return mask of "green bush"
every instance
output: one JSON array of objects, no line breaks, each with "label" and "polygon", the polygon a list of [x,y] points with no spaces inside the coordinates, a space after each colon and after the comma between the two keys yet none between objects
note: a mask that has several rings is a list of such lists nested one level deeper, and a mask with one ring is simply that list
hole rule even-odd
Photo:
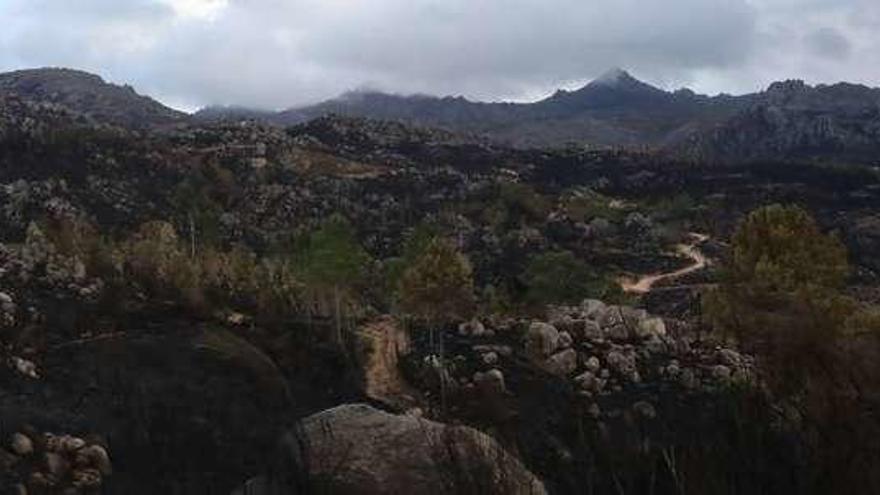
[{"label": "green bush", "polygon": [[585,298],[601,296],[605,289],[603,281],[581,260],[577,258],[569,251],[555,251],[541,254],[531,259],[521,278],[527,287],[527,296],[528,302],[535,304],[562,303],[572,303],[581,301]]}]

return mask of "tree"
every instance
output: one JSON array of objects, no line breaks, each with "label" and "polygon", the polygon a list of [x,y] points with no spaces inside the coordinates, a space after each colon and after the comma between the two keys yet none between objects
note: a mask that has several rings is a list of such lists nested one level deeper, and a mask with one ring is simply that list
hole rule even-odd
[{"label": "tree", "polygon": [[473,290],[472,268],[468,260],[447,239],[435,238],[430,242],[422,256],[418,258],[414,264],[405,271],[400,283],[400,291],[402,295],[402,305],[405,311],[433,322],[449,321],[467,318],[473,310],[475,304]]},{"label": "tree", "polygon": [[304,257],[304,269],[307,284],[319,289],[329,288],[332,292],[337,342],[342,343],[342,300],[345,291],[355,286],[363,277],[369,257],[358,242],[354,235],[354,229],[348,221],[340,215],[333,215],[308,237],[304,252],[300,254]]},{"label": "tree", "polygon": [[[458,251],[453,243],[446,239],[434,238],[413,265],[406,269],[400,283],[401,306],[405,312],[425,320],[428,325],[432,354],[435,347],[435,326],[446,322],[465,319],[471,316],[475,309],[475,302],[472,269],[470,262]],[[440,391],[442,407],[446,408],[447,385],[444,371],[440,370]],[[439,363],[443,363],[443,344],[441,338]]]},{"label": "tree", "polygon": [[405,313],[427,320],[433,343],[434,325],[446,322],[465,319],[471,316],[475,308],[472,269],[470,262],[455,247],[449,240],[436,238],[429,243],[424,252],[411,266],[406,269],[399,283],[399,291],[401,298],[401,306]]},{"label": "tree", "polygon": [[794,206],[771,205],[751,212],[740,224],[732,240],[732,255],[720,286],[704,297],[705,313],[711,323],[738,339],[741,345],[761,357],[781,387],[797,388],[808,379],[807,374],[821,365],[820,361],[830,358],[827,353],[842,324],[855,309],[854,304],[840,292],[849,269],[845,249],[837,239],[821,232],[813,219],[806,211]]},{"label": "tree", "polygon": [[838,289],[842,287],[849,270],[845,248],[836,237],[822,234],[813,218],[801,208],[794,206],[771,205],[754,211],[741,223],[733,239],[734,252],[730,275],[735,283],[745,283],[766,293],[788,292],[807,286],[831,289]]},{"label": "tree", "polygon": [[176,211],[177,223],[180,231],[188,232],[190,257],[195,258],[199,242],[209,245],[219,236],[219,218],[223,210],[222,205],[234,189],[235,179],[231,172],[226,169],[214,164],[207,164],[192,171],[175,189],[171,197],[171,203]]},{"label": "tree", "polygon": [[527,297],[530,302],[539,304],[554,303],[567,303],[579,301],[590,295],[594,295],[602,291],[602,282],[589,268],[583,261],[577,258],[569,251],[554,251],[541,254],[531,259],[523,275],[523,281],[528,288]]},{"label": "tree", "polygon": [[810,215],[798,207],[774,205],[753,211],[740,224],[733,238],[732,255],[718,288],[704,296],[705,314],[713,325],[733,335],[743,347],[758,358],[764,382],[787,409],[797,411],[795,422],[804,428],[803,435],[812,446],[817,464],[813,468],[821,492],[832,492],[841,487],[867,493],[878,491],[880,479],[872,469],[851,469],[858,465],[877,465],[877,453],[873,445],[880,423],[871,412],[880,408],[877,386],[880,370],[876,356],[880,355],[880,312],[845,295],[842,290],[849,270],[845,248],[834,236],[823,234]]},{"label": "tree", "polygon": [[399,302],[400,296],[399,289],[401,280],[407,269],[415,264],[423,255],[437,234],[437,228],[432,224],[423,222],[406,233],[400,256],[394,257],[384,260],[384,274],[387,292],[392,304]]},{"label": "tree", "polygon": [[141,225],[136,233],[131,236],[124,248],[126,265],[125,269],[150,291],[160,293],[186,284],[190,282],[192,271],[184,268],[191,268],[193,264],[184,262],[184,255],[181,251],[179,239],[173,225],[163,221],[150,221]]}]

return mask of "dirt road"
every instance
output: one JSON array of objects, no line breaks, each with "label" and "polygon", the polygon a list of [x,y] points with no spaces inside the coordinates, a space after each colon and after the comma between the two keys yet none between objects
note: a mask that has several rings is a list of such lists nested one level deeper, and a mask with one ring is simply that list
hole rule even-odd
[{"label": "dirt road", "polygon": [[680,255],[688,258],[692,260],[692,264],[678,270],[670,272],[642,275],[635,278],[625,276],[618,279],[620,285],[624,292],[643,294],[651,291],[654,285],[659,282],[665,280],[678,278],[688,274],[705,268],[709,262],[697,246],[710,238],[706,235],[697,233],[691,233],[687,236],[690,238],[690,242],[676,245],[676,252]]}]

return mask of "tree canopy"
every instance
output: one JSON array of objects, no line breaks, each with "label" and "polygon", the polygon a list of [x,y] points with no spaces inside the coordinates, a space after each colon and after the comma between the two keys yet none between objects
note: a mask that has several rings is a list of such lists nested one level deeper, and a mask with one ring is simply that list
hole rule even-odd
[{"label": "tree canopy", "polygon": [[434,238],[428,245],[424,252],[413,265],[406,269],[399,283],[399,290],[401,297],[401,307],[405,312],[434,322],[464,319],[470,316],[475,307],[472,270],[471,264],[464,255],[460,253],[450,241],[440,238]]},{"label": "tree canopy", "polygon": [[798,389],[817,369],[828,368],[835,362],[835,346],[848,322],[858,310],[857,303],[840,292],[849,270],[845,249],[837,238],[821,232],[814,219],[803,209],[793,206],[771,205],[753,211],[740,224],[733,238],[732,255],[719,287],[704,296],[705,314],[713,325],[736,337],[743,346],[763,360],[776,383],[789,390]]},{"label": "tree canopy", "polygon": [[809,213],[796,206],[771,205],[754,211],[747,216],[739,227],[733,239],[733,258],[730,276],[734,283],[747,284],[763,292],[788,292],[810,286],[819,288],[836,289],[842,287],[849,270],[845,248],[837,238],[822,233]]},{"label": "tree canopy", "polygon": [[340,215],[333,215],[308,237],[304,250],[300,255],[304,257],[305,273],[306,279],[314,285],[343,286],[354,284],[362,278],[369,257],[355,237],[354,230],[350,223]]},{"label": "tree canopy", "polygon": [[597,292],[601,292],[601,281],[586,264],[569,251],[554,251],[541,254],[531,259],[523,275],[523,280],[528,288],[527,297],[532,303],[566,303],[579,301],[589,296],[594,296]]}]

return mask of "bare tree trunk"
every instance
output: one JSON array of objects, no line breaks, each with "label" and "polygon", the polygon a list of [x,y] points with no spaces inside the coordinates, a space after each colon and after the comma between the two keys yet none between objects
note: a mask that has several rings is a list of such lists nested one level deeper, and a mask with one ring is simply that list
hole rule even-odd
[{"label": "bare tree trunk", "polygon": [[195,259],[196,249],[196,239],[194,217],[192,211],[188,212],[189,229],[190,233],[191,255],[191,259]]},{"label": "bare tree trunk", "polygon": [[448,390],[447,377],[445,364],[444,332],[443,334],[442,328],[439,337],[440,358],[441,372],[440,388],[441,404],[441,410],[445,417],[447,410],[447,400]]},{"label": "bare tree trunk", "polygon": [[343,339],[341,323],[340,293],[338,284],[334,284],[334,309],[336,332],[336,336],[338,344],[342,347],[343,345]]},{"label": "bare tree trunk", "polygon": [[306,292],[305,302],[306,306],[307,324],[310,331],[314,329],[313,323],[313,319],[314,303],[313,298],[310,292]]}]

